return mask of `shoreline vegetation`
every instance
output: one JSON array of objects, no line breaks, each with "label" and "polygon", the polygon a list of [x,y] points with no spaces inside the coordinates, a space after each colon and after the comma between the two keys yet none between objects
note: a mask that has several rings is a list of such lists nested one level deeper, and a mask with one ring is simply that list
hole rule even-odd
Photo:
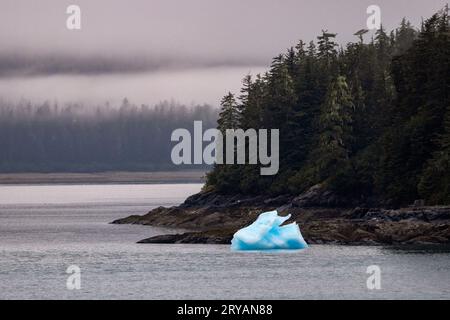
[{"label": "shoreline vegetation", "polygon": [[183,228],[193,230],[184,234],[156,236],[139,242],[148,243],[230,243],[233,233],[254,221],[261,212],[277,209],[281,215],[290,214],[299,225],[307,243],[367,244],[450,244],[450,98],[449,94],[450,54],[449,10],[447,6],[427,20],[417,29],[404,19],[398,28],[388,32],[381,26],[368,43],[364,42],[365,29],[354,33],[358,40],[341,47],[335,40],[336,34],[323,29],[316,42],[301,42],[274,58],[268,72],[253,78],[249,75],[245,79],[239,96],[229,93],[222,100],[218,123],[218,130],[277,128],[280,134],[279,173],[274,176],[260,176],[258,165],[217,165],[209,172],[202,192],[190,197],[180,206],[169,208],[157,208],[142,216],[132,216],[112,222]]},{"label": "shoreline vegetation", "polygon": [[[293,47],[273,59],[269,71],[262,75],[245,77],[239,96],[229,93],[222,99],[217,128],[224,132],[229,129],[254,130],[275,128],[279,130],[279,170],[275,176],[260,176],[261,165],[254,164],[234,165],[217,164],[207,177],[205,190],[226,194],[263,195],[270,197],[285,194],[298,195],[318,184],[348,200],[347,205],[405,207],[418,200],[427,205],[450,205],[450,55],[450,42],[449,11],[447,6],[415,28],[404,18],[396,30],[388,31],[382,26],[370,37],[364,29],[355,33],[355,41],[342,45],[336,43],[336,34],[324,29],[315,42],[306,43],[301,40]],[[247,149],[246,158],[251,157]]]},{"label": "shoreline vegetation", "polygon": [[183,170],[181,171],[166,171],[144,172],[112,171],[88,173],[0,173],[0,185],[25,184],[113,184],[126,184],[130,183],[135,184],[181,183],[204,183],[205,179],[205,170]]}]

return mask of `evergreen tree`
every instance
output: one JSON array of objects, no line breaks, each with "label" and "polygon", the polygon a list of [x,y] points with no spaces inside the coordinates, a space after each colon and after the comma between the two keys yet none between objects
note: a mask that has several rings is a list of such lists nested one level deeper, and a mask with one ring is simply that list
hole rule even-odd
[{"label": "evergreen tree", "polygon": [[280,129],[280,150],[287,155],[280,162],[280,166],[288,165],[287,163],[293,140],[297,138],[292,133],[292,127],[295,121],[294,116],[294,109],[297,99],[295,92],[294,82],[289,72],[288,67],[282,54],[274,59],[269,73],[266,97],[264,104],[263,115],[263,127],[269,129]]},{"label": "evergreen tree", "polygon": [[240,114],[236,100],[234,95],[230,91],[221,101],[221,110],[219,114],[218,124],[218,128],[224,135],[227,129],[235,129],[239,128],[241,119]]},{"label": "evergreen tree", "polygon": [[326,30],[322,30],[322,35],[321,35],[317,37],[318,41],[318,55],[319,59],[323,60],[328,67],[331,63],[333,63],[336,57],[337,53],[336,47],[338,47],[338,45],[334,40],[337,34],[331,33],[330,33]]},{"label": "evergreen tree", "polygon": [[[240,190],[235,186],[238,186],[240,182],[240,173],[241,169],[239,165],[223,164],[215,164],[214,170],[207,174],[206,190],[210,186],[214,185],[216,190],[223,193],[235,192]],[[223,139],[226,140],[227,129],[236,129],[240,128],[241,120],[241,114],[235,96],[230,92],[221,99],[221,110],[217,121],[218,125],[218,129],[222,132]],[[226,149],[224,143],[223,148],[223,159],[226,160]]]},{"label": "evergreen tree", "polygon": [[410,22],[403,18],[401,22],[400,27],[395,30],[395,36],[394,55],[400,55],[406,52],[411,46],[413,42],[416,37],[417,32],[413,27]]},{"label": "evergreen tree", "polygon": [[437,151],[435,153],[433,157],[428,163],[427,167],[425,168],[418,186],[420,195],[427,200],[428,204],[433,204],[450,203],[450,108],[449,106],[445,124],[445,131],[440,140],[440,144],[441,148]]},{"label": "evergreen tree", "polygon": [[450,103],[448,91],[449,85],[450,62],[448,58],[450,54],[450,45],[448,21],[448,13],[442,12],[434,15],[424,23],[421,33],[408,50],[393,59],[392,72],[396,91],[397,101],[391,113],[394,119],[383,143],[382,164],[380,178],[382,182],[380,188],[385,190],[385,197],[404,203],[416,199],[419,195],[418,185],[422,179],[420,190],[422,194],[427,194],[426,179],[421,178],[424,166],[440,147],[438,136],[444,132],[444,116],[446,108]]},{"label": "evergreen tree", "polygon": [[389,64],[391,57],[391,47],[390,40],[383,27],[383,25],[380,25],[380,29],[377,30],[375,34],[375,46],[377,53],[377,60],[380,66],[385,67]]},{"label": "evergreen tree", "polygon": [[[237,108],[231,108],[239,119],[236,123],[242,128],[280,128],[280,171],[275,177],[260,177],[256,166],[217,168],[212,173],[221,178],[208,180],[208,186],[224,192],[233,185],[235,192],[254,193],[299,193],[319,182],[354,199],[378,199],[378,203],[391,205],[408,204],[421,196],[430,203],[450,203],[449,194],[448,154],[449,144],[449,111],[450,38],[448,13],[445,9],[425,21],[419,33],[404,18],[398,28],[388,34],[382,25],[369,44],[362,41],[365,30],[357,31],[358,41],[338,50],[335,41],[336,34],[324,30],[318,38],[318,43],[311,42],[306,46],[303,41],[273,60],[270,71],[252,81],[251,76],[245,77]],[[234,101],[227,105],[236,105]]]},{"label": "evergreen tree", "polygon": [[314,159],[317,167],[319,181],[325,179],[331,176],[338,166],[342,165],[342,162],[348,161],[351,153],[352,135],[352,115],[354,111],[354,106],[350,90],[349,89],[345,77],[339,75],[331,84],[327,93],[322,109],[320,121],[321,132],[319,142],[319,148],[317,152],[317,159]]},{"label": "evergreen tree", "polygon": [[328,85],[331,80],[338,75],[339,69],[337,62],[338,53],[337,49],[338,45],[335,41],[335,38],[337,34],[328,32],[327,30],[322,30],[322,34],[317,37],[318,41],[318,46],[317,57],[320,63],[320,74],[322,77],[322,81]]}]

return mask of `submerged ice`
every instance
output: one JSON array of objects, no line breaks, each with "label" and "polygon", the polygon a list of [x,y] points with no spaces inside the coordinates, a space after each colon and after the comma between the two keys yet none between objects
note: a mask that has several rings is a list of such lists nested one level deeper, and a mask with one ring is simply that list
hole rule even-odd
[{"label": "submerged ice", "polygon": [[278,215],[277,211],[271,211],[260,214],[256,220],[250,225],[237,231],[233,237],[231,247],[234,250],[263,250],[286,249],[301,249],[309,247],[303,238],[296,222],[281,226],[282,223],[289,219],[291,215],[288,215],[284,217]]}]

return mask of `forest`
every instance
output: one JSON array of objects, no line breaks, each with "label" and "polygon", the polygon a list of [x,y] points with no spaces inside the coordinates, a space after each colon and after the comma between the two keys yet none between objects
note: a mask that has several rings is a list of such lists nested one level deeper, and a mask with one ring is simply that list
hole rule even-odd
[{"label": "forest", "polygon": [[[16,103],[0,102],[0,172],[89,172],[115,170],[132,171],[179,170],[184,168],[173,164],[170,157],[172,145],[170,139],[173,129],[184,128],[193,131],[193,120],[202,120],[205,128],[214,128],[217,117],[217,109],[207,105],[186,106],[171,102],[164,102],[152,107],[146,105],[136,106],[125,98],[119,106],[106,105],[92,106],[81,104],[68,104],[62,105],[46,102],[39,104],[23,101]],[[206,169],[206,165],[189,166],[189,169]]]},{"label": "forest", "polygon": [[241,91],[236,94],[229,93],[223,98],[218,123],[218,129],[278,128],[280,132],[280,170],[276,176],[260,176],[258,165],[216,165],[208,175],[205,189],[221,193],[264,194],[299,194],[318,184],[334,192],[365,203],[372,201],[382,205],[395,205],[410,204],[419,199],[433,205],[450,203],[450,102],[449,98],[450,60],[450,37],[448,7],[426,20],[417,29],[404,18],[395,30],[387,31],[382,25],[369,40],[365,29],[355,32],[355,41],[343,46],[337,45],[336,34],[324,29],[315,42],[301,42],[273,59],[270,70],[264,74],[244,77]]}]

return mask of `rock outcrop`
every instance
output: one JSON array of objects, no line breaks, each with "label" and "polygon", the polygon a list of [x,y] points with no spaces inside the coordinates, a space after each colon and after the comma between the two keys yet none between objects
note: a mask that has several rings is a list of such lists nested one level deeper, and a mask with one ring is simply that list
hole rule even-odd
[{"label": "rock outcrop", "polygon": [[290,213],[300,227],[305,240],[309,243],[329,243],[359,245],[394,244],[450,244],[450,206],[433,207],[417,206],[395,209],[355,207],[351,208],[341,205],[347,201],[318,186],[316,186],[297,197],[286,195],[271,198],[260,196],[254,197],[238,195],[219,195],[212,192],[199,193],[190,197],[181,205],[169,208],[159,207],[142,216],[135,215],[112,222],[118,224],[126,223],[181,228],[193,230],[184,234],[162,235],[140,241],[140,243],[204,243],[225,244],[230,243],[234,232],[254,221],[261,212],[277,209],[282,214]]}]

